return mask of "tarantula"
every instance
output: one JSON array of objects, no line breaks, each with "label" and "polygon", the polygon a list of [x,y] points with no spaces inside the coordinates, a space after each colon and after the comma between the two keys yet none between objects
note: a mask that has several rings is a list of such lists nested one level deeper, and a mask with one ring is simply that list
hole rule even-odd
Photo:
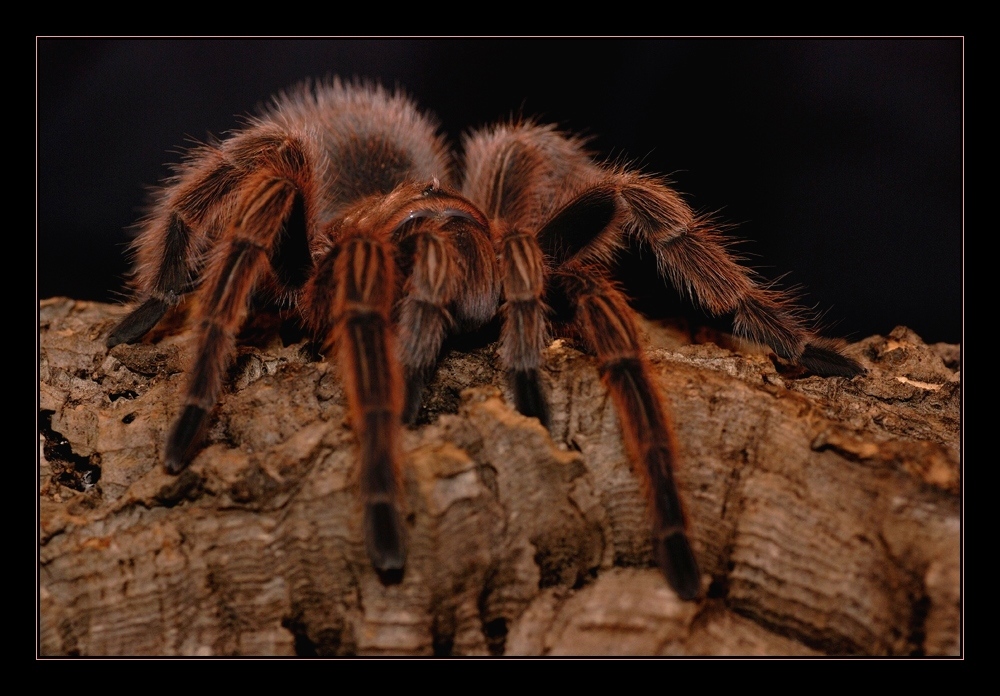
[{"label": "tarantula", "polygon": [[616,404],[627,450],[651,498],[655,560],[674,589],[686,600],[699,596],[700,577],[673,477],[675,446],[671,422],[649,375],[631,310],[621,289],[611,280],[616,258],[630,238],[654,251],[660,274],[714,315],[734,313],[736,334],[772,347],[778,355],[821,375],[854,376],[861,366],[815,335],[789,297],[762,283],[733,259],[712,219],[697,215],[660,179],[593,160],[581,140],[532,122],[512,122],[466,135],[462,184],[456,186],[450,154],[433,121],[405,97],[375,86],[334,81],[293,89],[225,140],[196,147],[160,191],[135,243],[134,285],[142,301],[111,331],[107,346],[141,340],[183,295],[194,291],[198,346],[182,412],[170,430],[165,447],[165,468],[178,474],[196,452],[254,296],[263,292],[292,306],[326,353],[337,356],[359,449],[366,549],[382,579],[398,578],[406,561],[406,535],[401,513],[400,428],[419,412],[423,387],[433,371],[448,332],[476,328],[502,313],[500,350],[518,410],[548,425],[549,412],[540,374],[542,351],[553,331],[575,336],[598,360],[600,373]]}]

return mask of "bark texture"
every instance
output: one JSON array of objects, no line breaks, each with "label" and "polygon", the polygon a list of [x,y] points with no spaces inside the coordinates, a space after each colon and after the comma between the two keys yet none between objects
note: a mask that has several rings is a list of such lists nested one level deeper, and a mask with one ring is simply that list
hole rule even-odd
[{"label": "bark texture", "polygon": [[141,344],[105,349],[104,339],[124,309],[55,297],[40,305],[39,486],[39,650],[42,655],[955,655],[961,653],[960,370],[958,345],[927,345],[905,327],[847,347],[869,372],[851,380],[804,375],[759,352],[693,341],[680,329],[646,323],[652,369],[676,424],[682,468],[677,474],[708,596],[699,602],[680,602],[652,564],[644,494],[623,452],[616,414],[591,360],[563,340],[549,346],[544,375],[552,406],[552,433],[509,407],[494,344],[450,353],[430,387],[419,427],[406,431],[409,556],[402,583],[384,587],[369,565],[361,536],[354,447],[336,366],[316,359],[308,342],[284,342],[265,330],[243,342],[202,451],[180,477],[163,473],[160,451],[169,425],[179,410],[192,339],[176,322]]}]

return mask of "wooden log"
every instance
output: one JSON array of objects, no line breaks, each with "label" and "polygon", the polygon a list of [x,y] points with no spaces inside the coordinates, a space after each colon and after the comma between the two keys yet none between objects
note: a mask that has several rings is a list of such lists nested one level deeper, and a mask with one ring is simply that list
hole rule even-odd
[{"label": "wooden log", "polygon": [[202,451],[180,477],[164,473],[160,459],[166,431],[179,410],[192,339],[178,319],[142,344],[105,349],[103,341],[124,308],[53,297],[40,305],[39,520],[40,652],[48,655],[958,655],[961,644],[960,359],[957,345],[927,345],[904,327],[846,348],[869,372],[853,379],[811,377],[715,335],[717,344],[696,341],[677,327],[647,323],[652,370],[675,420],[682,464],[678,477],[707,594],[700,602],[680,602],[652,564],[644,496],[624,453],[616,413],[591,359],[560,339],[548,348],[544,375],[552,406],[551,431],[510,408],[493,344],[450,352],[429,389],[419,426],[406,431],[409,558],[401,584],[384,586],[368,564],[361,536],[354,447],[336,366],[316,359],[308,342],[283,343],[272,330],[244,340]]}]

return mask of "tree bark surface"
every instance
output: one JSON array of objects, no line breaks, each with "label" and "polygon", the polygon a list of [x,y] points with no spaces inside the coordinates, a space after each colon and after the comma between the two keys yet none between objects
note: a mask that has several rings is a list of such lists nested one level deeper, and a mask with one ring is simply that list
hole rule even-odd
[{"label": "tree bark surface", "polygon": [[180,409],[193,344],[179,317],[142,343],[106,349],[103,341],[125,308],[53,297],[40,303],[39,484],[39,651],[46,655],[961,655],[960,360],[958,345],[927,345],[905,327],[846,347],[868,372],[852,379],[812,377],[719,335],[698,343],[676,327],[646,322],[651,370],[675,423],[681,464],[677,475],[707,596],[696,602],[681,602],[652,564],[645,494],[624,453],[616,413],[592,360],[561,339],[548,347],[544,376],[553,412],[550,431],[510,407],[494,345],[454,350],[445,357],[426,397],[420,425],[404,432],[409,559],[401,583],[384,586],[370,567],[361,536],[354,445],[336,365],[316,359],[308,342],[284,343],[268,330],[244,340],[201,451],[181,476],[165,474],[160,457],[167,430]]}]

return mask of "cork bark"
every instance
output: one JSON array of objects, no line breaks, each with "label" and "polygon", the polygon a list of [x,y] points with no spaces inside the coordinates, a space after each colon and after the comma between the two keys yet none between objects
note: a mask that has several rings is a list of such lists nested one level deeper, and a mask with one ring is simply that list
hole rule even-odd
[{"label": "cork bark", "polygon": [[311,345],[265,329],[243,341],[201,452],[181,476],[166,475],[159,460],[166,431],[179,410],[192,348],[180,316],[140,344],[104,348],[104,339],[125,308],[53,297],[40,303],[38,652],[50,655],[961,655],[960,356],[958,345],[928,345],[905,327],[852,344],[845,350],[869,371],[852,379],[814,377],[715,334],[711,342],[669,325],[646,323],[651,369],[675,422],[682,466],[677,474],[702,572],[705,598],[680,602],[651,562],[645,495],[623,451],[617,416],[592,360],[563,339],[548,346],[544,376],[553,411],[550,431],[510,408],[494,344],[465,345],[446,356],[427,395],[420,425],[404,433],[410,554],[401,584],[384,586],[368,564],[361,535],[353,440],[336,366],[318,359]]}]

